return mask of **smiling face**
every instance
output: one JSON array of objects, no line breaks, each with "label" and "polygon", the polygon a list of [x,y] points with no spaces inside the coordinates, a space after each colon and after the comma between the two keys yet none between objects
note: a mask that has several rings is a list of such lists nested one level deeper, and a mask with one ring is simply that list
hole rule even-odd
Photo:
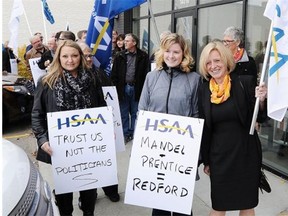
[{"label": "smiling face", "polygon": [[124,49],[124,40],[120,38],[120,39],[117,40],[117,46],[122,49]]},{"label": "smiling face", "polygon": [[80,54],[78,50],[72,47],[65,46],[61,49],[60,58],[60,63],[63,68],[67,71],[71,73],[74,77],[76,77],[78,72],[77,68],[79,67],[80,63]]},{"label": "smiling face", "polygon": [[183,57],[183,51],[178,43],[173,43],[168,49],[164,51],[164,61],[168,67],[176,67],[180,65],[182,61]]},{"label": "smiling face", "polygon": [[212,50],[210,53],[206,63],[207,70],[210,76],[214,78],[217,83],[220,84],[222,83],[226,74],[228,74],[227,67],[224,63],[218,51],[216,50]]}]

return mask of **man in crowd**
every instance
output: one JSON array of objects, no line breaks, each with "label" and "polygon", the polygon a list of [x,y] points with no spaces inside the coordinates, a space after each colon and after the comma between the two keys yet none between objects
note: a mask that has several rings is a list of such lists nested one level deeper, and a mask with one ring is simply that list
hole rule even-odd
[{"label": "man in crowd", "polygon": [[138,104],[145,79],[147,72],[148,72],[149,60],[148,54],[137,47],[139,40],[136,35],[130,33],[125,36],[124,45],[125,43],[125,50],[119,52],[115,58],[113,64],[111,75],[112,82],[116,86],[120,104],[120,109],[122,121],[125,140],[126,143],[133,139],[136,116],[138,109]]},{"label": "man in crowd", "polygon": [[81,42],[85,42],[87,34],[87,30],[81,30],[77,32],[77,39],[78,37],[77,41]]},{"label": "man in crowd", "polygon": [[44,53],[38,63],[39,68],[44,70],[45,69],[48,67],[53,60],[53,58],[57,48],[57,45],[56,40],[58,40],[54,37],[52,37],[48,39],[48,43],[47,43],[49,50]]},{"label": "man in crowd", "polygon": [[27,52],[25,56],[26,64],[28,70],[31,74],[31,67],[30,69],[29,59],[35,58],[42,57],[42,56],[45,52],[49,50],[48,47],[43,44],[41,36],[37,35],[35,35],[30,38],[30,42],[32,46],[32,48]]}]

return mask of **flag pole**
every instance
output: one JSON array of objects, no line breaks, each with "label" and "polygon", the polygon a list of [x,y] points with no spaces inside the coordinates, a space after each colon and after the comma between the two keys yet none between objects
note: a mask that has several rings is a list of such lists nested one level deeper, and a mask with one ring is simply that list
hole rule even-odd
[{"label": "flag pole", "polygon": [[157,38],[158,45],[160,45],[160,37],[159,32],[157,27],[156,22],[152,9],[151,5],[150,0],[147,0],[147,2],[149,10],[152,20],[152,22],[154,26],[156,34],[156,38]]},{"label": "flag pole", "polygon": [[24,14],[28,28],[30,35],[31,36],[32,36],[32,32],[30,26],[26,13],[24,6],[23,4],[23,8]]},{"label": "flag pole", "polygon": [[[261,73],[259,84],[261,84],[264,80],[265,73],[268,61],[269,54],[271,46],[272,37],[273,27],[273,22],[271,22],[271,24],[268,39],[265,53],[264,60]],[[254,109],[253,116],[250,128],[250,130],[249,134],[252,135],[254,134],[255,126],[258,113],[259,109],[259,105],[260,101],[259,102],[259,97],[257,97]]]},{"label": "flag pole", "polygon": [[44,8],[43,4],[43,0],[41,0],[42,14],[43,20],[44,30],[46,45],[47,43],[47,32],[45,19]]}]

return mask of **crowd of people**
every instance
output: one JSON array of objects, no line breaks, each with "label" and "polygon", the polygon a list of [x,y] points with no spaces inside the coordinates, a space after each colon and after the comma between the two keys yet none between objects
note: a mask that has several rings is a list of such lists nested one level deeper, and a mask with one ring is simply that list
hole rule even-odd
[{"label": "crowd of people", "polygon": [[[267,88],[262,82],[257,87],[257,71],[254,59],[248,55],[244,47],[244,34],[240,28],[230,27],[224,31],[222,39],[211,40],[202,50],[199,63],[199,72],[195,70],[195,61],[191,55],[187,42],[182,35],[166,31],[161,37],[159,47],[153,55],[155,69],[149,72],[151,59],[147,53],[139,48],[139,38],[133,33],[123,34],[113,31],[112,44],[112,66],[110,76],[94,64],[92,50],[85,42],[87,31],[83,29],[77,33],[77,38],[72,31],[59,31],[47,39],[47,46],[43,41],[42,33],[37,32],[30,39],[30,43],[24,57],[29,71],[29,59],[41,57],[38,63],[39,68],[46,70],[46,74],[37,81],[34,97],[34,104],[32,112],[32,129],[37,140],[38,148],[36,155],[37,160],[50,164],[53,151],[49,144],[46,113],[51,112],[106,106],[101,86],[116,86],[118,96],[125,143],[133,140],[138,110],[143,110],[189,117],[201,118],[205,120],[202,137],[199,164],[204,163],[204,173],[210,176],[212,209],[210,213],[211,216],[225,215],[225,211],[239,210],[239,215],[255,215],[254,208],[258,205],[259,189],[259,183],[262,160],[261,144],[256,132],[250,136],[249,131],[256,97],[259,97],[260,105],[257,122],[265,121],[266,114],[266,102]],[[80,192],[79,205],[84,215],[94,215],[97,192],[97,188]],[[61,215],[73,215],[73,193],[55,195],[57,204]],[[102,188],[112,202],[120,201],[117,184]],[[6,45],[3,51],[3,70],[10,72],[9,65],[4,58],[17,58]],[[171,215],[171,212],[158,209],[152,209],[152,216]],[[173,212],[174,216],[184,214]]]}]

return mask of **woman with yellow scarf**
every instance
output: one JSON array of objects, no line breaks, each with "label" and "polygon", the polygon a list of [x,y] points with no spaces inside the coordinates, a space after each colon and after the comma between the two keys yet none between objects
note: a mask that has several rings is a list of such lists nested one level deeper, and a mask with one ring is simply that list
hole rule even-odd
[{"label": "woman with yellow scarf", "polygon": [[235,68],[235,61],[232,54],[228,48],[219,42],[210,42],[202,51],[200,58],[199,66],[201,75],[208,81],[202,84],[200,93],[201,103],[199,107],[201,115],[205,120],[201,146],[201,154],[204,165],[204,172],[210,176],[211,186],[211,190],[212,210],[209,216],[225,215],[226,211],[240,210],[239,215],[255,215],[254,209],[258,204],[259,181],[261,169],[262,158],[262,154],[260,141],[256,131],[253,136],[249,134],[255,100],[255,95],[260,98],[260,108],[258,122],[262,121],[259,117],[266,118],[265,103],[267,89],[265,85],[261,85],[255,89],[253,77],[244,75],[240,76],[235,73],[231,73]]}]

